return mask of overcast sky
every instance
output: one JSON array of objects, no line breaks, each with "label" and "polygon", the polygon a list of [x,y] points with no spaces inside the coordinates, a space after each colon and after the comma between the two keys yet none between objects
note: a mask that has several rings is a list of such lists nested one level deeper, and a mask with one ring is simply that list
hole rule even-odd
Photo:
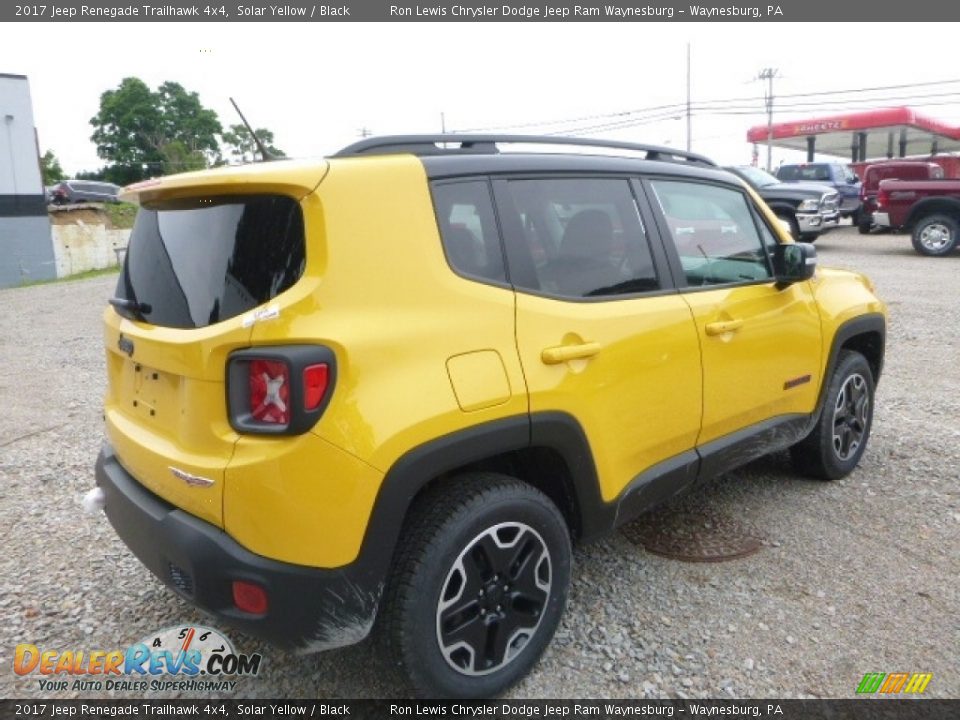
[{"label": "overcast sky", "polygon": [[[511,132],[557,132],[685,147],[687,127],[681,111],[651,111],[605,118],[597,116],[685,102],[686,43],[692,46],[692,92],[694,103],[739,98],[736,115],[696,114],[693,119],[693,149],[724,163],[750,163],[752,147],[744,140],[748,126],[764,123],[763,84],[754,79],[763,67],[778,68],[775,96],[958,79],[960,74],[924,52],[875,53],[871,48],[904,48],[904,28],[899,24],[629,23],[304,23],[228,24],[191,23],[11,24],[0,29],[0,72],[29,75],[41,150],[53,149],[68,173],[102,166],[89,135],[101,92],[116,87],[125,76],[138,76],[153,88],[167,80],[179,82],[217,112],[224,126],[238,122],[227,98],[234,96],[253,125],[272,129],[278,146],[294,157],[320,156],[356,140],[362,127],[376,134],[439,131],[442,111],[451,130],[517,125]],[[935,118],[960,124],[960,84],[881,92],[828,95],[833,105],[795,107],[776,113],[775,122],[853,110],[908,104]],[[910,25],[911,38],[943,38],[944,26]],[[802,156],[774,149],[774,164]],[[892,99],[913,93],[942,95],[913,101]],[[641,124],[620,129],[602,126],[627,120]],[[784,97],[782,105],[819,99]],[[572,117],[594,119],[552,124]]]}]

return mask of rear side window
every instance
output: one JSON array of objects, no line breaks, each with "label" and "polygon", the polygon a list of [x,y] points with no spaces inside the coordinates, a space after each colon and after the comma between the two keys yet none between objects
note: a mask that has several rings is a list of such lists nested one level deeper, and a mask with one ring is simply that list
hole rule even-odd
[{"label": "rear side window", "polygon": [[440,183],[434,185],[433,190],[434,203],[445,254],[451,267],[462,275],[497,282],[505,282],[506,278],[501,245],[488,184],[482,180]]},{"label": "rear side window", "polygon": [[[700,183],[654,180],[651,184],[661,208],[671,237],[677,250],[688,285],[701,286],[753,282],[772,277],[764,241],[758,231],[756,218],[744,194],[734,189]],[[774,239],[771,234],[766,242]]]},{"label": "rear side window", "polygon": [[232,318],[268,301],[293,285],[302,276],[305,260],[305,241],[302,213],[298,202],[285,196],[263,195],[195,198],[151,205],[140,209],[130,237],[123,270],[118,282],[117,296],[150,307],[142,313],[144,320],[154,325],[182,328],[199,328]]},{"label": "rear side window", "polygon": [[660,286],[642,221],[628,181],[614,178],[566,178],[550,179],[510,180],[507,186],[524,235],[509,240],[531,258],[534,269],[534,286],[518,280],[518,285],[527,289],[566,298],[613,297],[658,290]]}]

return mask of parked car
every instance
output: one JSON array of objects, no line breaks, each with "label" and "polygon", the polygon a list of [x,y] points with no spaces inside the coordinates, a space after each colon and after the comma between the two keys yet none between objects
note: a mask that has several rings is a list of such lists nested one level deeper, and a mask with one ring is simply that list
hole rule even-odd
[{"label": "parked car", "polygon": [[[791,241],[754,191],[701,155],[652,146],[557,137],[435,135],[368,138],[313,163],[280,161],[159,178],[126,189],[141,204],[116,292],[104,314],[107,385],[104,413],[106,439],[87,506],[99,506],[133,553],[174,592],[225,623],[300,652],[318,651],[359,642],[375,627],[387,655],[421,696],[475,698],[499,694],[528,673],[550,641],[563,613],[571,578],[571,544],[599,537],[689,487],[771,452],[789,448],[798,472],[828,481],[855,469],[867,446],[884,352],[886,310],[864,275],[816,267],[816,248]],[[498,152],[507,143],[605,148],[611,154]]]},{"label": "parked car", "polygon": [[65,180],[53,186],[50,196],[50,201],[55,204],[70,204],[94,202],[119,202],[120,187],[111,183],[79,180]]},{"label": "parked car", "polygon": [[864,168],[860,192],[862,206],[858,224],[860,234],[868,234],[873,226],[873,214],[876,210],[876,199],[881,181],[891,179],[915,180],[940,179],[944,178],[944,172],[942,167],[936,163],[915,161],[893,160],[869,165]]},{"label": "parked car", "polygon": [[813,242],[826,230],[837,225],[839,218],[839,195],[832,187],[813,183],[783,183],[766,171],[752,166],[729,166],[724,169],[735,174],[750,185],[760,196],[777,216],[789,225],[794,238],[807,242]]},{"label": "parked car", "polygon": [[880,181],[876,202],[877,211],[873,213],[874,224],[878,227],[904,230],[911,233],[913,247],[918,253],[929,256],[946,256],[958,247],[960,227],[960,179],[920,180],[906,180],[892,179]]},{"label": "parked car", "polygon": [[840,215],[844,218],[850,217],[855,225],[859,225],[859,213],[861,205],[860,194],[860,180],[850,167],[841,163],[802,163],[798,164],[784,164],[777,169],[776,176],[783,182],[791,183],[798,182],[813,182],[830,185],[838,192],[840,201]]}]

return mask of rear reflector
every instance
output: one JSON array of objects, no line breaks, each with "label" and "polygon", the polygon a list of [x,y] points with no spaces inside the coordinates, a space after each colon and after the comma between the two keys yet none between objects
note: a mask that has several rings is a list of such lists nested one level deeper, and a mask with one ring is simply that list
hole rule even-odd
[{"label": "rear reflector", "polygon": [[256,421],[269,424],[286,425],[290,420],[290,375],[288,366],[284,361],[254,360],[248,364],[251,414]]},{"label": "rear reflector", "polygon": [[268,611],[269,605],[266,591],[260,586],[254,583],[245,581],[235,580],[232,584],[232,588],[234,605],[240,610],[252,614],[264,614]]},{"label": "rear reflector", "polygon": [[304,396],[304,410],[309,412],[318,408],[324,397],[328,382],[328,364],[317,364],[306,367],[303,372]]}]

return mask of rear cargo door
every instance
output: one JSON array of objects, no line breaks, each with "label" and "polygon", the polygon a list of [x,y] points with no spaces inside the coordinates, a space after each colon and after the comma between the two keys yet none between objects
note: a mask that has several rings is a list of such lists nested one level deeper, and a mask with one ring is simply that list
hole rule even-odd
[{"label": "rear cargo door", "polygon": [[305,260],[303,220],[298,200],[281,194],[209,195],[151,202],[139,211],[111,308],[105,312],[105,337],[109,383],[105,405],[106,433],[122,465],[149,490],[191,514],[222,527],[223,475],[237,439],[227,416],[225,377],[226,358],[232,350],[248,346],[255,314],[270,311],[271,301],[301,278]]}]

